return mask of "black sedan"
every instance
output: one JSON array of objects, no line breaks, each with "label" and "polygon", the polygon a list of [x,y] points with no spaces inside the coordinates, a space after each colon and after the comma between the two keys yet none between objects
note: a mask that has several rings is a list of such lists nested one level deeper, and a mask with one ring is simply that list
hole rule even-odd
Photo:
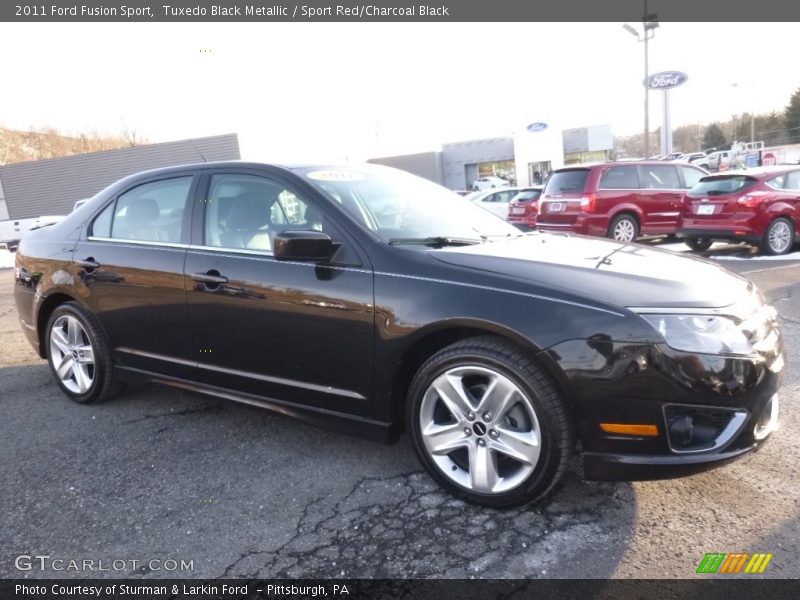
[{"label": "black sedan", "polygon": [[776,427],[784,348],[775,313],[751,283],[709,262],[631,244],[559,234],[523,233],[443,188],[400,171],[371,165],[285,167],[235,162],[181,166],[133,175],[108,187],[61,222],[25,235],[17,254],[15,294],[21,325],[38,353],[48,360],[57,384],[74,402],[89,403],[111,398],[126,380],[148,380],[267,408],[323,426],[387,442],[408,430],[422,464],[439,484],[468,501],[498,508],[539,499],[556,485],[572,452],[581,449],[587,478],[605,480],[653,479],[688,474],[736,458],[759,446]]}]

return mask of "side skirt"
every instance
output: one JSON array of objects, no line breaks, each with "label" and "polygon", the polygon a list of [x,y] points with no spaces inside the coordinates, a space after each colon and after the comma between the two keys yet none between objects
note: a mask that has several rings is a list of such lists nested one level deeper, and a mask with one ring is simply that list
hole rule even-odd
[{"label": "side skirt", "polygon": [[117,368],[127,381],[149,381],[193,392],[255,406],[298,419],[320,428],[350,435],[378,443],[387,444],[394,443],[399,437],[399,429],[390,423],[372,420],[362,417],[315,407],[303,406],[280,400],[243,393],[220,387],[205,385],[132,367],[118,365]]}]

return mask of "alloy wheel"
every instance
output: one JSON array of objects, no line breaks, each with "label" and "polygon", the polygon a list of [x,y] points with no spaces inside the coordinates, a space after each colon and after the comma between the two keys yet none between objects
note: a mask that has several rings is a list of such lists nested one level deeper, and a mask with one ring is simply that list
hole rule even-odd
[{"label": "alloy wheel", "polygon": [[776,254],[782,254],[788,249],[792,242],[792,232],[789,223],[784,220],[777,220],[770,228],[768,234],[768,243],[771,251]]},{"label": "alloy wheel", "polygon": [[628,219],[620,219],[614,227],[613,234],[614,239],[620,242],[625,242],[625,243],[633,241],[635,237],[635,226],[633,222]]},{"label": "alloy wheel", "polygon": [[79,321],[71,315],[62,315],[54,322],[50,332],[50,358],[57,377],[70,392],[77,394],[85,394],[92,386],[96,372],[94,348],[86,331]]},{"label": "alloy wheel", "polygon": [[527,480],[539,461],[541,450],[541,432],[538,418],[531,402],[519,386],[506,376],[492,369],[475,366],[459,366],[445,372],[434,379],[423,396],[419,414],[421,435],[426,451],[441,473],[455,484],[479,494],[499,494],[513,489]]}]

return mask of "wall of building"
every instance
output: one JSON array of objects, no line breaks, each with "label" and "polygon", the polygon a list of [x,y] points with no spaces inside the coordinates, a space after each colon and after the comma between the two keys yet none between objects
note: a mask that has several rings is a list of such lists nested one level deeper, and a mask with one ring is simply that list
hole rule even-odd
[{"label": "wall of building", "polygon": [[543,171],[545,164],[549,164],[549,170],[554,170],[563,166],[564,150],[562,131],[558,126],[549,121],[545,121],[546,127],[531,131],[527,125],[521,125],[515,133],[514,140],[515,159],[518,185],[525,186],[535,184],[533,173],[538,170],[542,176],[547,175]]},{"label": "wall of building", "polygon": [[17,219],[36,217],[43,215],[61,215],[70,213],[77,200],[91,197],[112,183],[124,177],[143,170],[182,164],[239,159],[240,153],[236,133],[217,136],[131,147],[122,149],[6,165],[0,167],[0,185],[3,191],[8,218]]},{"label": "wall of building", "polygon": [[378,164],[400,169],[442,185],[444,184],[442,152],[426,152],[422,153],[376,158],[367,160],[368,163]]},{"label": "wall of building", "polygon": [[498,162],[514,159],[514,140],[510,136],[500,138],[491,138],[444,144],[442,148],[442,155],[444,175],[444,185],[450,189],[468,189],[478,175],[478,164],[483,163]]}]

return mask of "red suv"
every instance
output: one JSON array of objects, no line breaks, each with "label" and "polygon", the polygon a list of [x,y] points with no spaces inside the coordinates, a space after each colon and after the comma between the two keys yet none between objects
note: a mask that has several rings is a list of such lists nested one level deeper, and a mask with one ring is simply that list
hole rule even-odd
[{"label": "red suv", "polygon": [[693,165],[648,161],[627,163],[608,163],[568,167],[554,171],[547,183],[539,203],[538,228],[545,230],[568,231],[587,235],[606,236],[622,242],[631,242],[641,235],[676,234],[682,203],[682,199],[688,189],[694,186],[708,172]]},{"label": "red suv", "polygon": [[538,202],[543,190],[543,186],[534,186],[522,190],[515,196],[514,196],[509,204],[508,210],[507,221],[520,229],[525,230],[535,229],[538,212]]},{"label": "red suv", "polygon": [[764,253],[773,255],[789,253],[800,230],[800,166],[765,167],[743,171],[730,171],[702,178],[684,197],[679,234],[693,250],[706,250],[714,240],[726,240],[743,241],[758,244]]}]

